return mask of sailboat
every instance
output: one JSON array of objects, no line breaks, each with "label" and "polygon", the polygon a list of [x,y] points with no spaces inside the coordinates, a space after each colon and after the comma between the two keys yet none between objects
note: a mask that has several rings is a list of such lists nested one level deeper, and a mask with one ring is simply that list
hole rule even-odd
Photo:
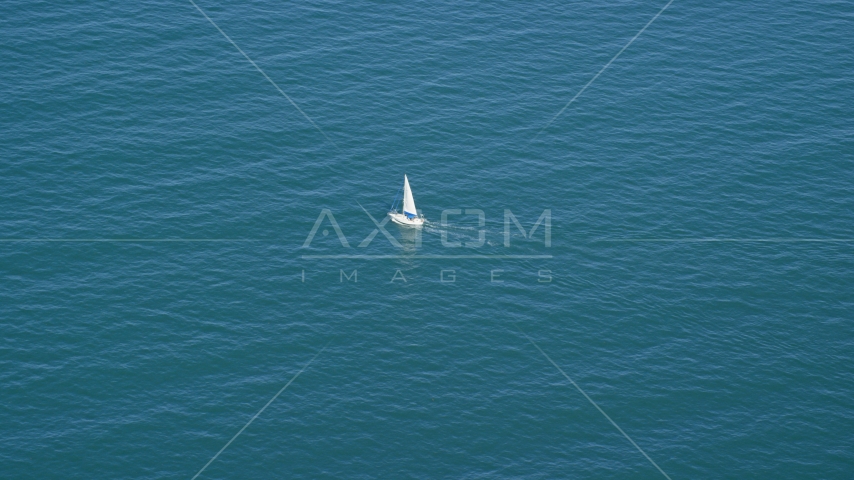
[{"label": "sailboat", "polygon": [[425,220],[423,216],[418,215],[409,182],[407,176],[404,174],[402,213],[397,212],[398,195],[395,199],[388,215],[392,221],[398,224],[406,226],[420,227],[424,224]]}]

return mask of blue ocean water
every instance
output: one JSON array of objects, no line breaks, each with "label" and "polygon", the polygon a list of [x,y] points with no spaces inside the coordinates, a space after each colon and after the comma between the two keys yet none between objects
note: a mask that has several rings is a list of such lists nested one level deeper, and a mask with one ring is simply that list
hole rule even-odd
[{"label": "blue ocean water", "polygon": [[[538,349],[545,353],[671,478],[850,478],[854,469],[854,329],[851,324],[854,275],[854,27],[850,2],[673,2],[552,124],[548,123],[661,9],[666,2],[340,2],[200,1],[196,3],[321,129],[314,128],[189,2],[7,2],[0,9],[0,329],[0,470],[5,478],[191,478],[302,369],[306,368],[198,477],[212,478],[663,478],[660,472]],[[360,248],[387,210],[407,173],[418,205],[430,223],[421,234],[385,223],[399,248],[380,234]],[[549,244],[544,220],[529,239],[504,214],[508,209],[529,232],[546,209],[550,212]],[[331,212],[350,248],[344,247],[327,216],[309,237],[324,208]]]}]

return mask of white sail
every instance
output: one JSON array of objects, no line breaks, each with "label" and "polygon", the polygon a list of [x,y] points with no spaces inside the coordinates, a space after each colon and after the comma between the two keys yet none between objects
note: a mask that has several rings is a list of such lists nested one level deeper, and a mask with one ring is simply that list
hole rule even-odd
[{"label": "white sail", "polygon": [[407,176],[405,174],[404,179],[403,208],[403,212],[407,217],[411,218],[417,216],[417,212],[414,200],[408,180]]},{"label": "white sail", "polygon": [[408,178],[404,174],[403,197],[403,202],[402,209],[403,213],[398,213],[396,208],[398,196],[392,205],[391,210],[388,214],[390,219],[396,224],[409,227],[420,228],[425,224],[426,220],[422,217],[418,215]]}]

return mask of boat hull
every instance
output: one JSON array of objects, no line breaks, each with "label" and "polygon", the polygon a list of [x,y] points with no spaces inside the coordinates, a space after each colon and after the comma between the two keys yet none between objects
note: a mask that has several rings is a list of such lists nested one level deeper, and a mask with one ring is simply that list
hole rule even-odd
[{"label": "boat hull", "polygon": [[416,217],[411,219],[402,214],[392,212],[388,214],[391,220],[395,223],[400,225],[418,228],[422,227],[424,223],[424,219],[420,217]]}]

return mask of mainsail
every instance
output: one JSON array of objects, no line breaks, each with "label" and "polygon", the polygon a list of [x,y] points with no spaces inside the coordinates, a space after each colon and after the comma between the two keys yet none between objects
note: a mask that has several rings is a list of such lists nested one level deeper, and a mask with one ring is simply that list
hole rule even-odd
[{"label": "mainsail", "polygon": [[417,216],[417,212],[414,200],[408,180],[407,176],[405,174],[404,179],[403,208],[403,212],[406,217],[411,219]]}]

